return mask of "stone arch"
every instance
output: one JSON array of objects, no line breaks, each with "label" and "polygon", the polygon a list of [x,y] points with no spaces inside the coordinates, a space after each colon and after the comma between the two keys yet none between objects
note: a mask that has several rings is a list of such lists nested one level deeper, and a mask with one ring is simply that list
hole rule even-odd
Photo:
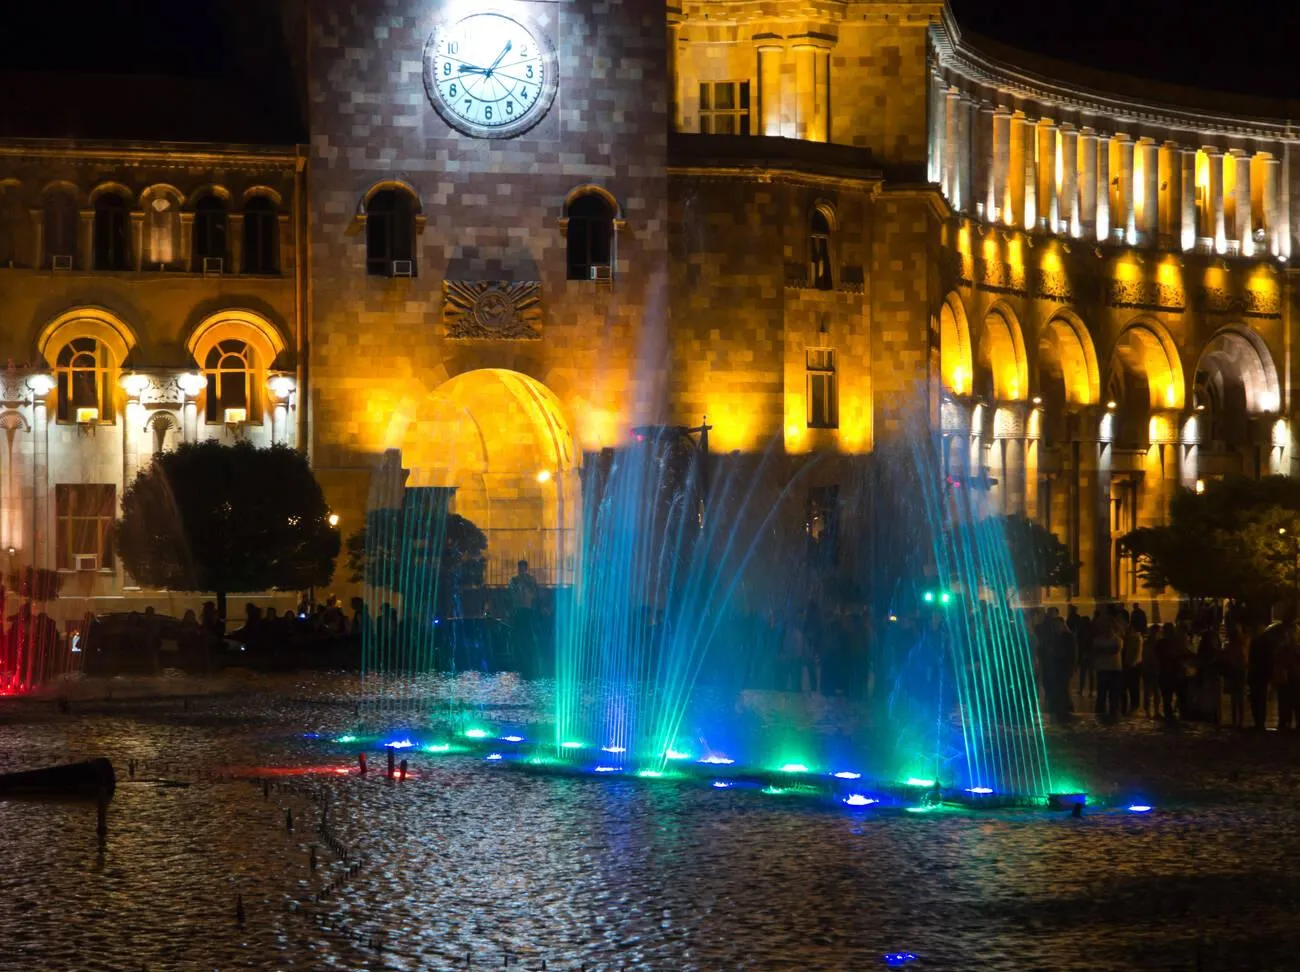
[{"label": "stone arch", "polygon": [[952,394],[963,395],[971,392],[973,377],[973,364],[970,329],[966,312],[959,295],[954,292],[949,294],[942,305],[939,313],[941,375],[943,387]]},{"label": "stone arch", "polygon": [[408,194],[413,202],[413,212],[420,216],[423,212],[421,195],[408,181],[397,179],[388,179],[376,182],[367,189],[358,203],[357,214],[364,217],[367,211],[368,205],[375,195],[386,190],[397,190]]},{"label": "stone arch", "polygon": [[221,341],[233,339],[242,341],[254,350],[261,369],[271,368],[275,360],[287,347],[285,340],[279,329],[268,319],[255,311],[239,308],[233,308],[220,311],[206,317],[193,328],[186,342],[186,350],[200,367],[211,348]]},{"label": "stone arch", "polygon": [[402,451],[402,465],[410,471],[407,485],[456,489],[453,510],[473,522],[487,534],[491,576],[505,582],[515,560],[529,560],[545,582],[563,580],[576,555],[577,526],[581,508],[580,456],[566,411],[556,393],[533,377],[501,367],[466,370],[442,382],[425,400],[404,402],[391,422],[387,444]]},{"label": "stone arch", "polygon": [[154,454],[163,451],[166,447],[168,436],[181,428],[181,422],[175,414],[166,410],[159,410],[151,413],[145,423],[145,429],[152,437]]},{"label": "stone arch", "polygon": [[245,205],[251,200],[258,197],[263,197],[269,199],[279,210],[283,205],[283,199],[281,193],[271,187],[259,184],[247,188],[243,194],[242,200]]},{"label": "stone arch", "polygon": [[838,212],[835,203],[826,197],[818,197],[813,202],[807,214],[810,220],[814,213],[820,213],[825,218],[832,233],[839,230]]},{"label": "stone arch", "polygon": [[1142,378],[1148,391],[1147,407],[1151,409],[1182,409],[1185,399],[1185,379],[1180,355],[1177,346],[1165,326],[1158,321],[1146,318],[1140,318],[1126,325],[1117,338],[1112,352],[1110,366],[1110,387],[1114,387],[1115,380],[1126,374]]},{"label": "stone arch", "polygon": [[228,208],[233,198],[231,192],[226,186],[216,183],[208,183],[195,188],[189,195],[185,202],[186,208],[192,210],[196,204],[206,196],[214,196],[222,200]]},{"label": "stone arch", "polygon": [[595,183],[585,183],[571,189],[566,195],[563,205],[563,215],[567,219],[571,206],[584,195],[595,195],[601,197],[609,207],[614,219],[619,222],[624,219],[622,207],[617,197],[605,187]]},{"label": "stone arch", "polygon": [[55,179],[45,183],[40,190],[40,196],[43,203],[50,196],[54,194],[63,194],[71,196],[80,207],[85,201],[85,195],[76,184],[68,180]]},{"label": "stone arch", "polygon": [[181,254],[180,235],[181,231],[180,214],[185,202],[184,194],[175,186],[158,182],[142,191],[139,198],[139,205],[144,214],[143,262],[145,266],[163,266],[173,263]]},{"label": "stone arch", "polygon": [[37,340],[37,352],[53,368],[60,350],[75,338],[93,337],[108,349],[116,365],[121,366],[137,344],[137,338],[130,326],[113,312],[101,307],[82,307],[65,312],[47,324],[42,330]]},{"label": "stone arch", "polygon": [[1028,371],[1022,330],[1015,312],[1004,302],[999,301],[991,307],[984,316],[977,345],[976,378],[973,391],[992,400],[1011,401],[1022,400],[1026,397],[1028,386]]},{"label": "stone arch", "polygon": [[122,196],[129,205],[135,201],[135,194],[124,184],[114,181],[106,181],[98,184],[90,190],[86,201],[93,206],[97,199],[106,193],[112,192]]},{"label": "stone arch", "polygon": [[1062,406],[1080,406],[1096,404],[1100,397],[1101,382],[1095,347],[1090,334],[1076,314],[1063,308],[1054,314],[1040,332],[1038,344],[1039,392],[1046,399],[1060,397]]},{"label": "stone arch", "polygon": [[1203,374],[1217,373],[1223,379],[1240,383],[1246,411],[1252,415],[1278,412],[1281,400],[1280,382],[1272,356],[1265,342],[1258,333],[1244,325],[1230,325],[1217,332],[1202,350],[1196,371],[1196,389],[1200,390]]}]

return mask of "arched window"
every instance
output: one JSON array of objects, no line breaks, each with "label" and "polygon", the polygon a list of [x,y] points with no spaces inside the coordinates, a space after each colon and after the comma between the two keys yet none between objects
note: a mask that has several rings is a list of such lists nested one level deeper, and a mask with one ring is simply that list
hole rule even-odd
[{"label": "arched window", "polygon": [[149,202],[146,209],[148,216],[148,265],[158,268],[164,267],[176,260],[176,236],[179,223],[179,207],[177,201],[164,194],[157,194]]},{"label": "arched window", "polygon": [[12,185],[0,186],[0,267],[14,267],[29,266],[32,258],[30,236],[31,220],[23,204],[19,186]]},{"label": "arched window", "polygon": [[224,262],[220,268],[223,271],[227,253],[227,236],[228,218],[224,201],[216,194],[208,194],[198,201],[195,207],[195,216],[193,226],[193,257],[196,271],[218,268],[205,262],[218,259]]},{"label": "arched window", "polygon": [[567,278],[573,280],[607,279],[611,276],[612,250],[615,214],[608,200],[600,193],[586,192],[576,198],[568,207],[567,242]]},{"label": "arched window", "polygon": [[208,352],[203,363],[207,382],[206,409],[207,422],[216,424],[241,422],[255,420],[255,398],[253,394],[254,366],[252,350],[242,340],[231,339],[218,342]]},{"label": "arched window", "polygon": [[113,415],[110,373],[111,364],[107,348],[93,337],[74,338],[60,350],[56,360],[56,374],[58,398],[57,417],[60,422],[73,422],[86,423],[111,420]]},{"label": "arched window", "polygon": [[397,189],[383,189],[373,195],[366,205],[367,274],[378,276],[415,276],[413,249],[415,224],[413,200],[408,193]]},{"label": "arched window", "polygon": [[268,197],[259,195],[249,199],[244,208],[243,235],[243,274],[277,274],[279,262],[278,244],[278,213],[274,202]]},{"label": "arched window", "polygon": [[112,191],[102,193],[94,202],[93,240],[94,246],[94,269],[117,271],[130,269],[130,258],[127,201],[122,195]]},{"label": "arched window", "polygon": [[46,196],[44,205],[43,234],[43,263],[46,268],[71,268],[75,265],[78,209],[75,199],[67,192],[55,191]]},{"label": "arched window", "polygon": [[827,213],[819,207],[812,211],[809,227],[809,281],[811,286],[820,290],[830,290],[834,287],[831,266],[831,226]]}]

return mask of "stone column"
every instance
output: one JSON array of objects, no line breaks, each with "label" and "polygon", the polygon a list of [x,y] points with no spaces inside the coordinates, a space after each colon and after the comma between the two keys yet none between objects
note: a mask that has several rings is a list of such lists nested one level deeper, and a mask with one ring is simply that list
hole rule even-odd
[{"label": "stone column", "polygon": [[1263,204],[1264,226],[1266,233],[1266,243],[1269,254],[1276,256],[1281,252],[1278,217],[1281,168],[1281,160],[1267,153],[1261,153],[1263,157]]},{"label": "stone column", "polygon": [[1196,150],[1188,147],[1178,147],[1179,168],[1181,172],[1180,179],[1179,230],[1182,249],[1189,252],[1195,248],[1198,231],[1196,201]]},{"label": "stone column", "polygon": [[972,141],[973,187],[974,201],[983,205],[983,218],[991,221],[996,208],[994,196],[994,181],[992,177],[994,148],[993,133],[994,110],[992,104],[980,103],[976,108],[974,119],[974,131]]},{"label": "stone column", "polygon": [[819,88],[824,84],[825,78],[818,78],[818,62],[822,52],[814,46],[798,45],[793,48],[794,62],[795,110],[795,137],[802,140],[817,141],[827,141],[823,113],[817,109],[826,105],[826,97],[819,97]]},{"label": "stone column", "polygon": [[1081,235],[1081,218],[1079,202],[1078,170],[1079,162],[1079,136],[1073,125],[1064,122],[1060,129],[1060,160],[1061,180],[1058,194],[1057,209],[1063,231],[1074,237]]},{"label": "stone column", "polygon": [[130,223],[133,269],[140,270],[144,268],[143,252],[144,224],[145,213],[139,210],[130,212]]},{"label": "stone column", "polygon": [[1037,131],[1037,202],[1036,206],[1039,223],[1054,233],[1059,232],[1060,215],[1059,200],[1060,184],[1057,177],[1057,146],[1058,130],[1055,122],[1047,117],[1039,120]]},{"label": "stone column", "polygon": [[958,140],[959,144],[956,194],[959,199],[959,208],[964,212],[973,213],[975,209],[975,198],[972,192],[972,156],[973,152],[972,137],[975,107],[974,102],[964,94],[960,98],[958,108]]},{"label": "stone column", "polygon": [[959,90],[950,87],[944,94],[944,109],[945,129],[940,184],[945,195],[954,209],[961,210],[963,202],[959,197],[958,182],[959,155],[961,143],[960,118],[961,107]]},{"label": "stone column", "polygon": [[993,117],[993,155],[992,204],[989,216],[990,220],[1010,224],[1012,220],[1010,181],[1011,164],[1011,133],[1012,115],[1008,109],[1000,106],[995,111]]},{"label": "stone column", "polygon": [[667,25],[667,35],[666,39],[667,53],[668,113],[670,130],[676,132],[681,131],[681,104],[680,87],[681,81],[678,70],[678,50],[681,23],[670,15]]},{"label": "stone column", "polygon": [[222,268],[224,273],[235,274],[242,272],[242,258],[244,218],[243,213],[231,213],[228,218],[228,265]]},{"label": "stone column", "polygon": [[294,243],[290,218],[290,213],[281,211],[277,215],[278,231],[277,235],[278,247],[278,253],[277,272],[282,276],[294,269]]},{"label": "stone column", "polygon": [[1110,161],[1111,137],[1099,133],[1097,140],[1096,167],[1096,203],[1095,222],[1096,238],[1100,241],[1107,241],[1111,236],[1110,177]]},{"label": "stone column", "polygon": [[94,222],[94,208],[80,210],[79,217],[77,243],[77,250],[74,261],[74,269],[85,270],[95,269],[93,260]]},{"label": "stone column", "polygon": [[1215,252],[1222,254],[1226,251],[1226,233],[1224,199],[1224,154],[1212,146],[1206,146],[1201,150],[1206,153],[1208,160],[1208,198],[1209,226]]},{"label": "stone column", "polygon": [[1027,133],[1031,131],[1028,122],[1023,113],[1017,112],[1010,121],[1010,130],[1008,192],[1006,200],[1007,213],[1004,222],[1013,226],[1025,226],[1027,190],[1026,177],[1027,171],[1026,148],[1029,143]]},{"label": "stone column", "polygon": [[1078,137],[1078,164],[1080,225],[1084,235],[1091,234],[1095,236],[1097,231],[1098,175],[1097,163],[1098,157],[1098,139],[1096,133],[1087,126],[1080,130]]},{"label": "stone column", "polygon": [[929,144],[927,182],[942,186],[943,180],[947,121],[946,117],[947,105],[946,93],[948,86],[937,71],[931,71],[929,78]]},{"label": "stone column", "polygon": [[45,396],[34,396],[32,432],[33,440],[32,508],[33,516],[30,545],[33,566],[54,568],[56,564],[50,556],[50,545],[48,541],[48,508],[50,489],[48,466],[48,412]]},{"label": "stone column", "polygon": [[33,250],[31,256],[32,261],[31,266],[36,269],[41,269],[43,265],[44,251],[44,217],[43,210],[39,208],[29,209],[33,230],[32,238],[33,242]]},{"label": "stone column", "polygon": [[1023,149],[1024,193],[1023,226],[1030,232],[1038,227],[1038,182],[1037,159],[1037,122],[1026,117],[1022,131],[1024,142]]},{"label": "stone column", "polygon": [[1003,505],[1002,512],[1008,515],[1023,514],[1025,509],[1025,441],[1022,430],[1016,434],[996,441],[1003,447],[1003,460],[1006,485],[1002,491]]},{"label": "stone column", "polygon": [[1158,231],[1162,238],[1162,244],[1166,246],[1177,246],[1179,241],[1179,217],[1181,201],[1181,168],[1177,144],[1166,140],[1158,149],[1159,168],[1158,177],[1160,181],[1158,215]]},{"label": "stone column", "polygon": [[1253,234],[1251,174],[1251,158],[1244,150],[1234,149],[1231,154],[1236,166],[1235,183],[1235,216],[1234,237],[1240,241],[1240,253],[1245,256],[1252,256],[1254,247]]},{"label": "stone column", "polygon": [[1153,244],[1157,241],[1159,234],[1160,185],[1159,148],[1151,138],[1144,138],[1139,141],[1138,151],[1142,152],[1143,167],[1142,208],[1139,230],[1146,243]]},{"label": "stone column", "polygon": [[1117,173],[1112,174],[1112,185],[1116,175],[1118,179],[1117,191],[1113,195],[1115,211],[1113,219],[1116,227],[1122,229],[1125,242],[1132,244],[1136,242],[1136,215],[1134,203],[1134,154],[1135,146],[1131,137],[1125,133],[1117,133],[1115,137],[1119,168]]},{"label": "stone column", "polygon": [[193,234],[194,212],[180,212],[179,217],[180,249],[180,265],[183,271],[188,272],[192,271]]}]

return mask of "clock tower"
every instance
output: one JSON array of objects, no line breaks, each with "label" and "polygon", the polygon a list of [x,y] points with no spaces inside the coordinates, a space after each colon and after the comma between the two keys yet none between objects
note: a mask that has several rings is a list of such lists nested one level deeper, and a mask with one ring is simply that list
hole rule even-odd
[{"label": "clock tower", "polygon": [[489,557],[561,572],[572,555],[584,457],[620,445],[629,428],[654,418],[666,323],[668,66],[664,5],[656,0],[390,0],[363,3],[321,0],[310,5],[309,51],[311,263],[309,356],[312,458],[333,506],[361,525],[376,463],[397,449],[414,483],[455,489],[454,508],[488,532]]}]

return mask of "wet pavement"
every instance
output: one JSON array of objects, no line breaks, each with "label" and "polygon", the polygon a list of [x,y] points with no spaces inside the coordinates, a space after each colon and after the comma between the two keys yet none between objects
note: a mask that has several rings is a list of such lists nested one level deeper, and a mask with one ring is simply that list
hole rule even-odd
[{"label": "wet pavement", "polygon": [[[1040,811],[910,813],[836,810],[778,798],[658,781],[557,778],[510,771],[473,757],[411,754],[413,777],[402,784],[350,772],[353,756],[303,733],[335,734],[356,725],[359,692],[349,679],[248,678],[219,682],[142,682],[78,686],[68,713],[47,701],[0,699],[0,770],[102,755],[112,758],[121,778],[101,847],[92,806],[0,801],[0,829],[9,844],[0,877],[0,970],[401,969],[708,970],[849,970],[886,968],[886,954],[914,953],[905,968],[959,970],[1286,970],[1300,967],[1298,782],[1300,737],[1132,721],[1102,727],[1089,717],[1048,731],[1056,779],[1086,781],[1090,792],[1117,808],[1076,818]],[[527,707],[531,687],[507,680],[478,687],[492,705]],[[1151,803],[1150,815],[1124,812],[1130,802]]]}]

